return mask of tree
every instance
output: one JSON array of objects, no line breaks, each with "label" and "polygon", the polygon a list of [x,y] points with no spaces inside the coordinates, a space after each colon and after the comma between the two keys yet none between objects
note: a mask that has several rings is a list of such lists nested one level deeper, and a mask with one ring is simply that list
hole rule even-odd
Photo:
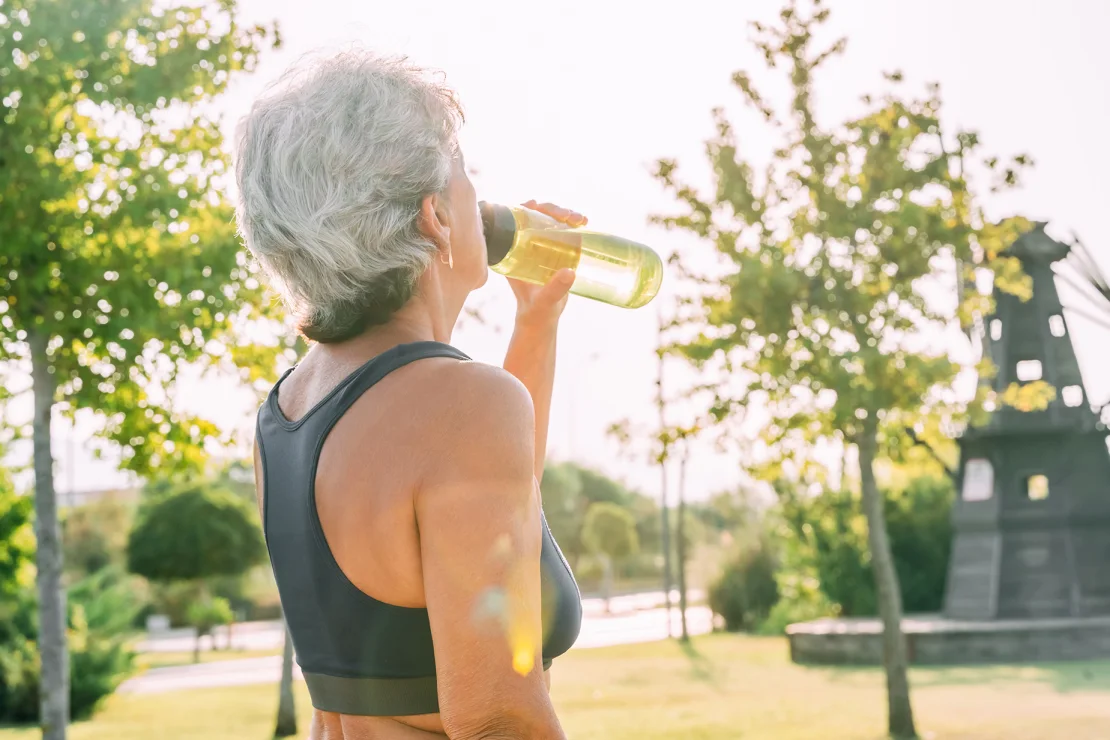
[{"label": "tree", "polygon": [[263,44],[278,41],[276,29],[240,27],[234,1],[168,7],[154,1],[5,0],[0,15],[0,121],[0,225],[5,237],[0,259],[0,361],[30,369],[34,394],[33,447],[42,682],[42,724],[46,740],[63,739],[68,718],[65,601],[50,438],[52,412],[91,408],[101,412],[102,435],[120,445],[124,467],[142,475],[154,469],[196,466],[203,455],[203,442],[217,432],[211,425],[171,410],[170,400],[150,392],[151,386],[171,387],[178,368],[187,363],[230,356],[254,379],[274,366],[263,358],[275,349],[238,346],[229,331],[251,315],[261,291],[234,234],[230,210],[218,195],[228,164],[217,119],[207,105],[237,74],[254,68]]},{"label": "tree", "polygon": [[[716,134],[706,145],[716,189],[710,199],[680,180],[674,160],[659,161],[656,176],[685,207],[680,215],[657,217],[657,222],[713,242],[724,274],[685,273],[702,291],[683,307],[683,318],[701,333],[677,349],[696,364],[725,373],[711,410],[719,420],[756,405],[770,417],[759,436],[769,455],[766,476],[805,475],[814,441],[824,439],[855,447],[883,631],[890,734],[915,737],[901,624],[902,606],[874,471],[880,443],[919,423],[922,416],[955,404],[953,382],[962,368],[937,347],[936,337],[955,337],[990,309],[990,298],[971,288],[977,270],[990,269],[999,287],[1026,296],[1031,287],[1017,260],[1002,251],[1029,223],[1022,218],[992,224],[983,215],[972,175],[981,172],[998,188],[1012,187],[1029,158],[1020,155],[1007,164],[988,157],[978,170],[979,138],[969,130],[947,135],[940,120],[941,101],[935,84],[922,99],[900,94],[901,73],[886,74],[891,90],[878,98],[864,97],[862,116],[827,129],[818,123],[813,104],[813,74],[846,46],[843,38],[822,51],[814,49],[813,30],[829,16],[819,0],[793,0],[781,11],[777,25],[753,24],[757,49],[772,69],[782,70],[792,92],[788,113],[779,115],[744,71],[732,77],[747,103],[783,140],[766,167],[757,167],[741,151],[732,124],[721,109],[715,110]],[[935,299],[947,279],[953,300]]]},{"label": "tree", "polygon": [[103,499],[70,509],[65,515],[62,525],[64,561],[66,572],[79,578],[92,574],[109,565],[123,566],[127,535],[133,522],[133,506],[110,495]]},{"label": "tree", "polygon": [[572,569],[577,569],[579,559],[582,553],[581,534],[582,524],[586,508],[585,501],[582,495],[582,483],[578,468],[570,463],[549,464],[545,466],[544,476],[540,484],[544,515],[553,536],[567,557]]},{"label": "tree", "polygon": [[752,493],[746,489],[725,490],[714,494],[704,501],[690,503],[690,509],[695,518],[711,531],[717,533],[729,533],[734,536],[739,530],[753,526],[759,520],[760,512],[752,500]]},{"label": "tree", "polygon": [[650,439],[650,458],[659,466],[660,480],[660,535],[663,558],[663,578],[664,608],[667,615],[667,633],[671,636],[671,608],[672,560],[668,498],[669,478],[667,465],[676,447],[680,450],[677,513],[674,554],[679,595],[681,639],[685,643],[689,638],[686,616],[687,604],[687,561],[688,547],[685,487],[687,466],[690,452],[689,443],[701,430],[700,421],[685,426],[668,424],[667,408],[673,399],[665,392],[664,382],[667,353],[666,330],[675,326],[673,322],[665,323],[660,313],[656,348],[657,372],[655,406],[658,413],[658,426],[652,429],[638,428],[626,419],[611,426],[608,432],[627,448],[635,437]]},{"label": "tree", "polygon": [[265,549],[255,510],[230,491],[198,482],[185,484],[176,492],[155,504],[143,513],[130,534],[127,546],[128,569],[153,581],[198,580],[223,575],[238,575],[264,560]]},{"label": "tree", "polygon": [[[682,642],[689,642],[689,635],[686,615],[688,602],[687,585],[687,554],[688,550],[686,520],[686,475],[689,456],[689,446],[684,439],[681,449],[679,460],[679,476],[677,502],[676,542],[677,582],[679,593],[680,624],[681,630],[680,638]],[[670,618],[670,613],[668,609],[668,623]]]},{"label": "tree", "polygon": [[615,504],[623,508],[629,508],[635,495],[619,482],[612,479],[601,473],[586,467],[571,464],[576,469],[581,485],[581,493],[584,499],[591,503],[600,502],[607,502]]},{"label": "tree", "polygon": [[233,619],[233,614],[228,600],[220,597],[213,597],[207,590],[203,590],[200,600],[192,602],[188,609],[188,620],[195,630],[194,653],[194,663],[200,663],[200,651],[201,641],[204,636],[212,635],[213,649],[216,649],[215,640],[213,633],[214,628],[220,625],[229,625]]},{"label": "tree", "polygon": [[612,586],[612,564],[636,553],[639,548],[635,519],[627,510],[612,502],[602,501],[591,504],[585,516],[582,532],[582,541],[588,551],[601,559],[605,568],[605,579],[604,596],[606,609],[608,613]]},{"label": "tree", "polygon": [[264,560],[265,549],[255,509],[239,496],[224,488],[195,482],[183,485],[177,492],[166,495],[142,511],[134,529],[130,533],[127,548],[128,569],[153,581],[166,582],[188,580],[197,581],[201,586],[199,600],[190,606],[188,617],[196,629],[196,656],[198,660],[200,639],[216,625],[230,623],[231,611],[226,599],[212,597],[205,585],[205,578],[240,575]]},{"label": "tree", "polygon": [[[664,374],[666,355],[662,348],[665,325],[660,312],[657,337],[660,346],[656,349],[657,363],[657,372],[655,404],[658,412],[659,422],[657,433],[658,451],[656,458],[659,467],[660,484],[661,535],[663,555],[663,587],[667,634],[668,638],[672,637],[671,622],[671,604],[672,570],[670,538],[670,519],[668,507],[668,476],[667,463],[669,459],[673,438],[668,429],[666,418],[667,400],[664,390]],[[685,613],[682,609],[683,630],[685,630]]]},{"label": "tree", "polygon": [[544,514],[552,533],[573,569],[577,568],[580,557],[587,551],[582,541],[583,524],[587,510],[593,503],[608,502],[626,510],[633,516],[641,549],[650,552],[659,552],[658,509],[650,498],[629,490],[622,484],[598,472],[572,462],[548,464],[541,485]]},{"label": "tree", "polygon": [[295,701],[293,690],[293,646],[290,634],[286,625],[285,630],[282,660],[282,670],[279,688],[279,702],[274,737],[289,737],[296,736],[297,732]]}]

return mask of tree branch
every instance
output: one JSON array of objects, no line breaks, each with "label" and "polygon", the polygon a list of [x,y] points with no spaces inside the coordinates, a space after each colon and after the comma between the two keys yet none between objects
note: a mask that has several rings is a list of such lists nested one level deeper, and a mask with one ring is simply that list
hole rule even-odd
[{"label": "tree branch", "polygon": [[905,431],[914,445],[923,447],[926,451],[942,468],[945,473],[954,483],[958,485],[958,476],[956,471],[952,469],[936,450],[926,441],[920,438],[912,427],[906,426]]}]

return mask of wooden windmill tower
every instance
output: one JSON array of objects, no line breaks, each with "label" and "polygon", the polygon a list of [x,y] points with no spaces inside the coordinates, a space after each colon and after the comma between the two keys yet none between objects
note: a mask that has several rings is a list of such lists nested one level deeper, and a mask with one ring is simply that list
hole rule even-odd
[{"label": "wooden windmill tower", "polygon": [[[1043,380],[1056,388],[1056,397],[1044,410],[1026,413],[1008,406],[995,411],[986,425],[966,429],[960,440],[959,494],[953,510],[954,535],[944,614],[951,619],[1014,619],[1110,615],[1110,453],[1107,446],[1107,427],[1084,387],[1065,314],[1080,315],[1110,329],[1110,289],[1089,253],[1078,242],[1068,245],[1050,238],[1041,223],[1012,244],[1007,253],[1020,259],[1033,284],[1033,297],[1025,302],[995,288],[996,311],[984,324],[983,346],[998,370],[992,386],[999,394],[1012,384]],[[1075,300],[1063,306],[1057,288],[1057,277]]]}]

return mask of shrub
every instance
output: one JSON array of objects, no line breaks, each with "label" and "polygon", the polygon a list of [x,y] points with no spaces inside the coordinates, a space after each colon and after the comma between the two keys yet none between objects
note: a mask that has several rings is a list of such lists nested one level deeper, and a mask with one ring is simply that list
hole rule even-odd
[{"label": "shrub", "polygon": [[[201,638],[207,635],[211,635],[214,628],[219,625],[227,625],[233,623],[234,617],[229,601],[221,597],[212,597],[206,594],[203,599],[190,605],[188,612],[188,621],[195,629],[194,654],[194,663],[199,662]],[[215,648],[215,640],[213,636],[213,645]]]},{"label": "shrub", "polygon": [[778,587],[775,579],[776,565],[773,557],[765,546],[760,545],[742,552],[727,563],[719,577],[709,588],[708,599],[711,610],[724,619],[727,631],[754,630],[768,615],[778,600]]},{"label": "shrub", "polygon": [[831,602],[821,589],[817,579],[808,574],[792,571],[780,570],[776,579],[779,589],[780,597],[758,628],[758,633],[766,635],[782,635],[790,624],[839,615],[839,607]]},{"label": "shrub", "polygon": [[[134,654],[127,646],[130,626],[143,602],[134,582],[118,568],[106,567],[70,588],[68,599],[71,714],[76,720],[90,716],[103,698],[111,694],[133,669]],[[30,592],[25,590],[19,597],[16,615],[0,648],[0,721],[22,723],[37,721],[39,712],[39,686],[40,666],[36,642],[35,602]]]},{"label": "shrub", "polygon": [[24,723],[37,721],[39,709],[38,690],[40,666],[36,643],[22,634],[12,634],[0,646],[0,722]]},{"label": "shrub", "polygon": [[[783,543],[786,554],[785,570],[814,577],[827,602],[845,616],[873,616],[877,614],[876,594],[870,559],[865,519],[860,507],[858,494],[846,491],[828,491],[812,497],[788,496],[781,506]],[[903,603],[907,613],[934,612],[942,607],[951,540],[950,510],[954,493],[950,481],[927,477],[913,479],[902,491],[884,491],[884,512],[893,556],[901,587]]]},{"label": "shrub", "polygon": [[904,608],[907,613],[936,612],[942,610],[952,538],[951,511],[955,493],[951,481],[934,478],[920,477],[911,481],[904,490],[887,496],[885,509],[894,560],[901,586]]},{"label": "shrub", "polygon": [[71,675],[70,696],[72,716],[78,720],[92,714],[102,699],[112,694],[133,669],[135,653],[127,646],[130,626],[140,605],[123,574],[113,569],[114,573],[102,571],[87,580],[100,582],[85,584],[87,592],[70,594],[75,603],[70,612],[70,655]]}]

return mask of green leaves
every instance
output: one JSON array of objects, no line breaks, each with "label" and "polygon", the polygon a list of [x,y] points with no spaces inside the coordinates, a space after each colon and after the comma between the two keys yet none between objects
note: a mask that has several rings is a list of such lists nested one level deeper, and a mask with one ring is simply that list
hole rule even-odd
[{"label": "green leaves", "polygon": [[[867,530],[858,495],[848,491],[827,490],[816,496],[787,494],[780,498],[781,536],[785,563],[779,579],[783,586],[810,573],[816,580],[825,598],[834,605],[837,613],[844,616],[873,616],[877,613],[876,589],[872,573],[872,556],[869,552]],[[950,481],[926,475],[912,478],[902,489],[883,491],[883,508],[904,602],[911,613],[936,611],[941,608],[951,539],[950,512],[954,494]],[[787,593],[783,597],[790,601],[803,600],[803,595]]]},{"label": "green leaves", "polygon": [[227,489],[195,481],[145,507],[129,539],[127,550],[129,570],[154,581],[189,580],[222,575],[239,575],[262,561],[265,556],[265,548],[256,514],[248,503]]},{"label": "green leaves", "polygon": [[605,555],[618,561],[634,554],[639,551],[639,542],[634,515],[616,503],[600,501],[590,505],[586,512],[581,537],[586,550],[594,554]]},{"label": "green leaves", "polygon": [[34,536],[30,523],[32,503],[30,497],[16,494],[4,470],[0,470],[0,605],[0,622],[11,619],[7,606],[12,605],[10,600],[23,588],[27,587],[31,580],[30,568],[35,546]]},{"label": "green leaves", "polygon": [[213,627],[232,623],[235,618],[228,599],[217,597],[209,597],[203,600],[191,603],[188,609],[187,617],[190,624],[196,628],[198,635],[210,634]]},{"label": "green leaves", "polygon": [[236,355],[236,328],[263,315],[261,288],[236,236],[230,208],[219,194],[230,167],[219,126],[208,106],[236,75],[253,69],[264,46],[278,43],[277,28],[241,27],[234,2],[167,7],[152,0],[118,0],[110,3],[45,0],[7,0],[0,25],[0,111],[4,134],[0,139],[0,223],[0,357],[26,357],[26,337],[32,332],[47,335],[50,367],[68,409],[97,408],[108,420],[101,433],[122,446],[125,466],[144,475],[154,467],[195,468],[203,457],[203,442],[216,434],[212,426],[170,411],[170,401],[155,403],[146,395],[151,385],[171,387],[179,367],[192,362],[214,363],[229,355],[248,364],[251,378],[272,376],[275,355],[285,347]]}]

